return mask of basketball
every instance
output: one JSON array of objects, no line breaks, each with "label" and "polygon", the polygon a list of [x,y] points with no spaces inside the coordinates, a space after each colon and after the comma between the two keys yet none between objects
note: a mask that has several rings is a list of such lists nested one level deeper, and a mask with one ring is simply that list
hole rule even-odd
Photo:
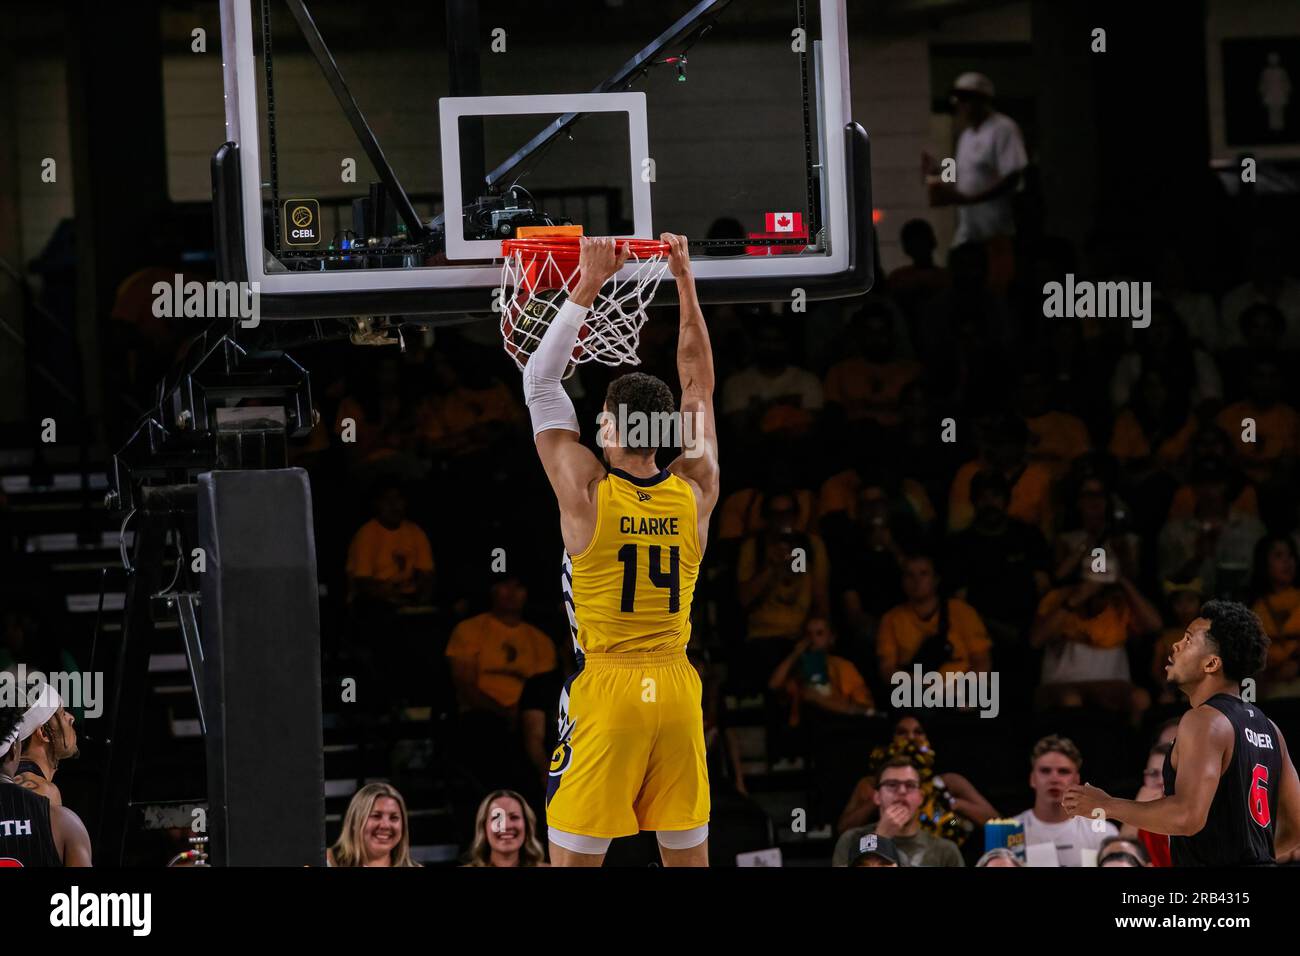
[{"label": "basketball", "polygon": [[[520,290],[503,310],[501,328],[506,352],[522,367],[526,364],[566,297],[562,290],[552,289],[535,292]],[[585,321],[579,329],[577,341],[572,351],[573,362],[577,362],[583,354],[584,344],[591,332],[591,326]]]}]

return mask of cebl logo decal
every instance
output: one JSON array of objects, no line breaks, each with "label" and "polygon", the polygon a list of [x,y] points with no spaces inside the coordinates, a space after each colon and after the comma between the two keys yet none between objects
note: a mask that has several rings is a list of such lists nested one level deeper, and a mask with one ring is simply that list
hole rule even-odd
[{"label": "cebl logo decal", "polygon": [[316,246],[322,239],[318,228],[319,218],[319,202],[313,199],[287,200],[283,205],[283,218],[284,244],[290,246]]}]

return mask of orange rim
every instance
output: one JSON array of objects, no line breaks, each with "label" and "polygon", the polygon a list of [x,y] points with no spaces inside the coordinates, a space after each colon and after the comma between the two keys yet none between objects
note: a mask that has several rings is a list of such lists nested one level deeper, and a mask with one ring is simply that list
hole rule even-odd
[{"label": "orange rim", "polygon": [[[502,251],[504,256],[508,257],[516,253],[540,255],[549,254],[556,260],[578,260],[580,253],[580,237],[551,236],[545,237],[508,239],[502,241]],[[661,240],[615,237],[618,248],[626,245],[633,256],[643,259],[657,255],[667,255],[670,250],[669,244]]]}]

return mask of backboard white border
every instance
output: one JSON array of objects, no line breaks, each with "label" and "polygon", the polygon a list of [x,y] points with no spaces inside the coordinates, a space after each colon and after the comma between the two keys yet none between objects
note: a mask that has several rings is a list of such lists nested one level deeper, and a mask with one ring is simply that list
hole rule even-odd
[{"label": "backboard white border", "polygon": [[[258,117],[259,89],[254,50],[252,3],[248,0],[220,0],[227,138],[239,145],[247,275],[250,282],[261,282],[261,294],[306,294],[477,287],[489,291],[500,283],[500,267],[494,264],[327,272],[267,272],[262,232],[261,146]],[[820,69],[824,93],[824,189],[831,208],[823,208],[828,254],[816,256],[731,257],[693,260],[693,271],[698,279],[729,278],[798,282],[799,278],[838,274],[849,270],[849,219],[847,207],[845,129],[850,122],[849,69],[845,0],[819,0],[823,47]],[[838,25],[834,39],[828,39],[827,26]],[[673,223],[661,223],[660,228],[671,231]],[[499,245],[491,257],[500,258]],[[870,210],[859,210],[858,215],[870,215]],[[541,96],[520,99],[539,101]],[[634,188],[641,177],[633,176]]]},{"label": "backboard white border", "polygon": [[461,116],[499,116],[607,112],[625,113],[628,119],[629,179],[631,183],[634,231],[625,235],[647,238],[652,235],[650,182],[641,172],[643,160],[650,157],[645,94],[640,92],[574,94],[444,97],[439,100],[446,254],[449,261],[501,258],[501,240],[465,240],[463,226],[464,198],[462,194],[459,129]]}]

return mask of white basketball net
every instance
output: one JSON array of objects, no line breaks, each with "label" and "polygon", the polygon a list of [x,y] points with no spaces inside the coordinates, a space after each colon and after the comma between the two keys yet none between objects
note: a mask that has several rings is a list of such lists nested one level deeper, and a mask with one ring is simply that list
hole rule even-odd
[{"label": "white basketball net", "polygon": [[[632,267],[631,276],[615,276],[599,292],[580,329],[573,355],[574,364],[593,360],[609,366],[639,364],[638,351],[640,331],[647,318],[646,310],[668,265],[666,252],[639,256],[630,250],[625,269]],[[498,305],[505,348],[521,370],[541,340],[552,319],[568,296],[577,271],[572,264],[557,262],[550,251],[513,250],[504,260]]]}]

